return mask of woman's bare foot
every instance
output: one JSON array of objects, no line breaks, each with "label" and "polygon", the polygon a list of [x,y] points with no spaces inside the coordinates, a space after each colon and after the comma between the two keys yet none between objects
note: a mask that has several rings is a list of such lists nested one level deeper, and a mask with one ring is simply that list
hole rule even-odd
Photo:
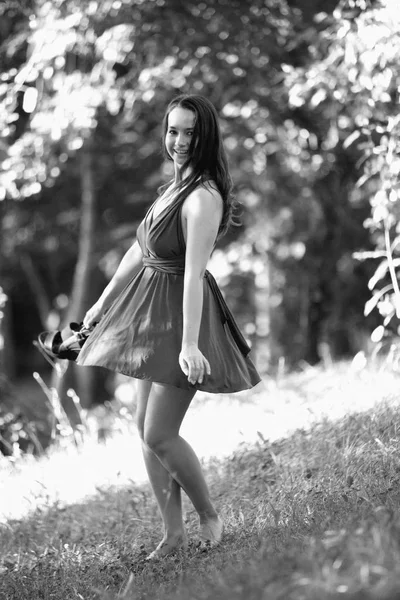
[{"label": "woman's bare foot", "polygon": [[186,551],[188,547],[187,537],[185,533],[180,533],[176,535],[165,535],[155,550],[150,553],[145,559],[149,561],[158,560],[182,550]]},{"label": "woman's bare foot", "polygon": [[224,524],[222,520],[217,515],[217,517],[205,519],[200,524],[199,538],[200,540],[200,549],[207,549],[215,547],[220,544],[223,534]]}]

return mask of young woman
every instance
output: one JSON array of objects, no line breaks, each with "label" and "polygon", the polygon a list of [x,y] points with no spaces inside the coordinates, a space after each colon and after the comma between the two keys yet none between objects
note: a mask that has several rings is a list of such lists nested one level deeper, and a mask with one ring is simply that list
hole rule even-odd
[{"label": "young woman", "polygon": [[99,299],[83,318],[86,327],[102,318],[79,354],[78,364],[103,366],[138,379],[137,398],[137,419],[147,471],[163,520],[165,536],[148,558],[160,558],[188,545],[182,516],[181,488],[187,493],[199,516],[200,523],[199,538],[206,547],[217,545],[222,538],[223,523],[211,501],[198,459],[190,446],[179,434],[181,423],[197,390],[215,393],[230,393],[251,388],[261,380],[248,355],[249,349],[230,312],[212,275],[205,269],[217,238],[225,232],[232,219],[231,181],[215,108],[206,98],[198,95],[180,95],[169,104],[163,121],[163,145],[166,157],[174,163],[174,178],[150,208],[137,230],[137,240],[124,256],[114,276]]}]

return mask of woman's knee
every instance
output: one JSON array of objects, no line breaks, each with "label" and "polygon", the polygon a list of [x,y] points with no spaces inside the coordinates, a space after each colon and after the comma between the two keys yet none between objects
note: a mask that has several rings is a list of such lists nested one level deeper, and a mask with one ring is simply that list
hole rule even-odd
[{"label": "woman's knee", "polygon": [[164,454],[168,447],[170,440],[170,438],[165,435],[165,432],[156,429],[150,428],[144,428],[143,435],[142,439],[148,448],[152,450],[156,455],[160,455]]}]

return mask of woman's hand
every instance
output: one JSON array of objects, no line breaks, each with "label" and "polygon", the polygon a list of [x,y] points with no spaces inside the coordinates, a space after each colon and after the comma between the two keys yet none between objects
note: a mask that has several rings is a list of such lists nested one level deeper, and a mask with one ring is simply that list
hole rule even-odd
[{"label": "woman's hand", "polygon": [[99,321],[104,312],[104,308],[102,303],[98,300],[86,313],[83,320],[83,324],[85,328],[89,329],[92,324]]},{"label": "woman's hand", "polygon": [[211,371],[210,365],[208,361],[201,352],[196,344],[192,344],[184,345],[181,350],[179,357],[179,363],[182,370],[188,378],[189,383],[193,384],[193,385],[197,383],[202,384],[204,379],[205,374],[210,375]]}]

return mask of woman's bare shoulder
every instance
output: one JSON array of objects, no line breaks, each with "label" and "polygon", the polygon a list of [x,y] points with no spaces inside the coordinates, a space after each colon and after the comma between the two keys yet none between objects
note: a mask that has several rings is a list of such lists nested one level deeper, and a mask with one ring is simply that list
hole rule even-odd
[{"label": "woman's bare shoulder", "polygon": [[209,180],[198,185],[188,196],[185,200],[183,207],[183,211],[186,216],[190,213],[197,214],[200,212],[203,214],[210,214],[215,213],[219,215],[223,207],[222,197],[215,183]]}]

